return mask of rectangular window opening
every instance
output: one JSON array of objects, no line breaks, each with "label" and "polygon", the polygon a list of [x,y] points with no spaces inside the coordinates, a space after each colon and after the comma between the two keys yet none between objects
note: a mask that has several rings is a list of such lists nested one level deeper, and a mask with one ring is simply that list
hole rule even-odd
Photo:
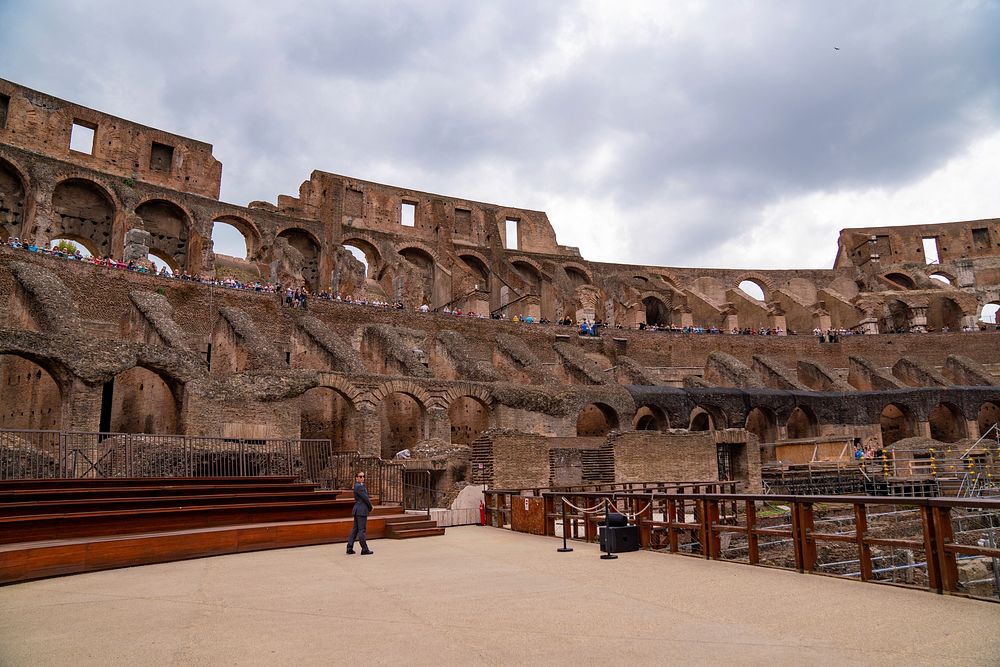
[{"label": "rectangular window opening", "polygon": [[939,258],[938,243],[937,237],[927,237],[922,239],[924,256],[926,264],[939,264],[940,262]]},{"label": "rectangular window opening", "polygon": [[151,150],[150,169],[158,172],[170,173],[172,166],[174,151],[174,147],[167,145],[153,142]]},{"label": "rectangular window opening", "polygon": [[400,221],[402,226],[411,227],[415,227],[415,221],[416,203],[403,201],[401,205]]},{"label": "rectangular window opening", "polygon": [[91,155],[93,154],[95,142],[95,137],[97,125],[78,120],[75,120],[72,125],[70,143],[70,150]]},{"label": "rectangular window opening", "polygon": [[4,129],[6,126],[6,122],[8,113],[10,98],[6,95],[0,94],[0,129]]},{"label": "rectangular window opening", "polygon": [[989,250],[991,247],[989,228],[974,228],[972,231],[974,246],[976,250]]},{"label": "rectangular window opening", "polygon": [[519,249],[519,220],[510,218],[506,219],[505,236],[506,248],[515,250]]}]

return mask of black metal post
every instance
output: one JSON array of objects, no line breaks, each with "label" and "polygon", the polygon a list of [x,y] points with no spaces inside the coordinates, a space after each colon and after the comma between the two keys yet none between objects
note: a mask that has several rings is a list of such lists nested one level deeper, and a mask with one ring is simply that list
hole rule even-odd
[{"label": "black metal post", "polygon": [[[618,559],[618,555],[611,553],[611,543],[609,519],[610,510],[608,501],[605,498],[605,528],[604,535],[605,549],[606,553],[602,554],[600,558],[605,560]],[[614,499],[614,494],[612,494],[612,499]]]},{"label": "black metal post", "polygon": [[564,497],[561,497],[562,511],[562,522],[563,542],[563,546],[556,551],[561,553],[572,552],[574,549],[567,546],[567,532],[568,528],[566,510],[566,502]]}]

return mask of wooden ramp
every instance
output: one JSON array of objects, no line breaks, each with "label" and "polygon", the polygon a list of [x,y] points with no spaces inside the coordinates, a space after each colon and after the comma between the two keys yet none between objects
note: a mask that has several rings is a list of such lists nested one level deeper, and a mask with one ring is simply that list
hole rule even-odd
[{"label": "wooden ramp", "polygon": [[[353,494],[349,491],[318,491],[315,485],[295,483],[292,477],[252,478],[14,480],[0,482],[0,584],[82,572],[258,550],[341,542],[346,542],[353,524]],[[418,537],[444,534],[444,530],[421,515],[406,514],[400,506],[381,505],[377,496],[372,498],[375,507],[368,521],[368,539]]]}]

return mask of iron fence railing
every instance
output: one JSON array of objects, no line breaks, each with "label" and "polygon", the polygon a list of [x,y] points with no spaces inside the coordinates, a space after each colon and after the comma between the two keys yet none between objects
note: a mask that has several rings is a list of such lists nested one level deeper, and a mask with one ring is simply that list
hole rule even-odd
[{"label": "iron fence railing", "polygon": [[386,461],[378,457],[361,455],[355,452],[338,452],[330,455],[327,470],[331,476],[329,484],[331,488],[352,489],[356,472],[364,472],[366,476],[365,485],[370,495],[378,495],[382,503],[403,504],[404,498],[404,468],[403,464]]}]

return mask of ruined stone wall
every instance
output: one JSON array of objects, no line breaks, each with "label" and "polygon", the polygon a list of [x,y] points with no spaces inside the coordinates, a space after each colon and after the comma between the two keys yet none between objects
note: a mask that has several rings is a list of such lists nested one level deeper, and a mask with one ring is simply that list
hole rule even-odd
[{"label": "ruined stone wall", "polygon": [[[588,262],[574,248],[559,245],[545,213],[427,193],[315,171],[294,196],[240,206],[217,201],[221,168],[206,144],[163,133],[0,80],[0,236],[42,244],[63,237],[120,260],[153,261],[205,278],[239,274],[371,301],[401,301],[402,310],[310,298],[307,311],[282,307],[279,296],[240,291],[66,261],[4,246],[0,251],[0,409],[3,427],[136,431],[232,437],[325,437],[340,449],[387,455],[425,439],[471,444],[487,427],[528,432],[524,471],[515,473],[516,446],[500,444],[511,483],[546,485],[548,463],[533,436],[603,438],[617,431],[644,442],[653,436],[632,433],[641,417],[656,428],[751,428],[763,440],[806,436],[896,436],[901,433],[976,438],[1000,413],[994,352],[1000,333],[944,333],[974,324],[981,304],[1000,299],[1000,265],[996,221],[845,231],[834,269],[795,271],[677,268]],[[638,331],[644,322],[666,325],[796,329],[800,335],[742,336]],[[216,223],[232,224],[247,236],[247,260],[217,259],[211,239]],[[601,320],[606,325],[598,338],[579,338],[575,327],[511,322],[513,316]],[[810,331],[853,326],[871,333],[899,329],[925,333],[855,336],[821,344]],[[92,155],[68,149],[74,120],[96,129]],[[422,302],[432,309],[502,313],[503,321],[414,312]],[[915,250],[927,236],[937,236],[942,263],[930,266]],[[763,289],[761,302],[738,289],[746,279]],[[365,253],[367,270],[348,253],[347,245]],[[404,205],[414,210],[413,226],[401,224]],[[950,278],[950,286],[929,278],[934,272]]]}]

